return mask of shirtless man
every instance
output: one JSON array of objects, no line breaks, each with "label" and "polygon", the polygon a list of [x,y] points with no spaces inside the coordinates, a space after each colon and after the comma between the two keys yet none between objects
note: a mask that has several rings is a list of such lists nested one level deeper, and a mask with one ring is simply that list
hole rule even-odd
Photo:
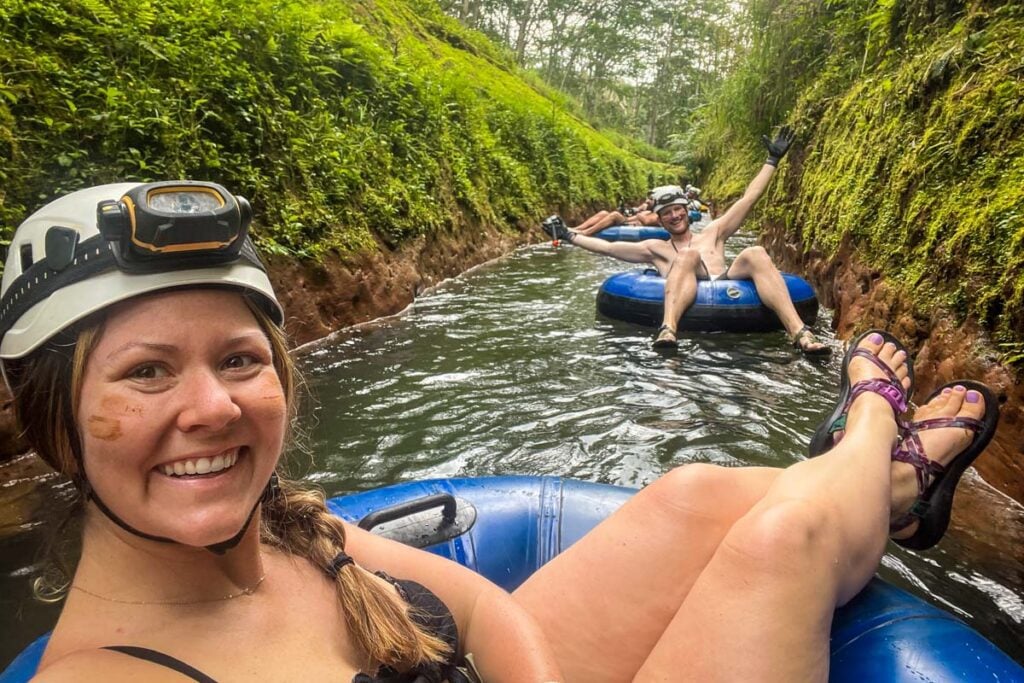
[{"label": "shirtless man", "polygon": [[762,135],[768,154],[766,162],[739,199],[721,216],[712,221],[698,234],[690,230],[687,193],[679,186],[656,187],[653,209],[662,225],[671,235],[670,241],[648,240],[635,243],[609,242],[572,231],[558,221],[545,221],[544,229],[555,238],[600,254],[608,255],[632,263],[651,263],[666,280],[664,316],[654,347],[678,347],[676,326],[685,311],[695,301],[698,280],[751,279],[762,302],[778,316],[794,345],[807,355],[830,354],[831,349],[818,341],[813,333],[802,321],[793,304],[782,276],[763,247],[757,246],[743,249],[730,265],[725,260],[725,243],[737,230],[767,188],[779,161],[788,151],[794,136],[789,127],[783,127],[773,141]]}]

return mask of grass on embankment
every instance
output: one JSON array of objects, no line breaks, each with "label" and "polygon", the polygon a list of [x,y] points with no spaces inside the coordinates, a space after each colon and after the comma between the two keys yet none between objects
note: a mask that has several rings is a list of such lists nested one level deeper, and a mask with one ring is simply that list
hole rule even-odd
[{"label": "grass on embankment", "polygon": [[572,207],[642,196],[650,185],[675,175],[676,169],[618,146],[572,114],[572,101],[533,80],[527,82],[498,48],[443,15],[432,0],[380,0],[376,2],[236,0],[6,0],[0,7],[0,234],[5,241],[28,212],[61,193],[104,182],[187,178],[215,180],[253,200],[258,218],[257,237],[264,250],[305,258],[376,248],[379,240],[392,247],[411,237],[486,225],[503,227],[535,219],[552,206]]},{"label": "grass on embankment", "polygon": [[[946,2],[940,7],[923,0],[850,0],[801,19],[805,45],[787,46],[784,58],[765,59],[766,48],[723,90],[737,101],[758,102],[757,88],[786,79],[794,85],[794,102],[781,102],[777,109],[793,106],[789,119],[801,133],[794,155],[762,204],[767,219],[784,222],[807,250],[818,249],[830,257],[844,240],[852,240],[862,260],[876,267],[925,312],[941,305],[962,320],[971,317],[981,322],[1007,350],[1004,360],[1021,361],[1020,347],[1024,334],[1024,6],[1010,2]],[[697,137],[709,151],[731,142],[733,152],[714,167],[709,190],[735,195],[764,156],[751,129],[768,129],[773,121],[750,114],[729,124],[721,112],[730,107],[728,99],[715,103],[719,113],[708,114]],[[798,0],[786,0],[776,11],[773,21],[791,21]]]}]

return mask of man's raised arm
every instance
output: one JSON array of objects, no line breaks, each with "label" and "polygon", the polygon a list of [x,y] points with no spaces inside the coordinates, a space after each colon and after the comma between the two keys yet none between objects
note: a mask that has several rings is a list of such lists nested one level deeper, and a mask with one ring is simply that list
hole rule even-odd
[{"label": "man's raised arm", "polygon": [[711,223],[718,231],[719,239],[724,240],[731,236],[739,227],[757,202],[766,190],[780,160],[786,154],[794,139],[795,133],[787,126],[783,126],[773,141],[766,136],[762,136],[762,142],[769,153],[765,163],[755,177],[747,187],[742,197],[733,204],[722,216]]}]

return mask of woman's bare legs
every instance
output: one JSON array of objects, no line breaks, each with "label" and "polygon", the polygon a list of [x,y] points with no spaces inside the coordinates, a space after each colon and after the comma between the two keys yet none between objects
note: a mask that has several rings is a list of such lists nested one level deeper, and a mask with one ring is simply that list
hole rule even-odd
[{"label": "woman's bare legs", "polygon": [[699,464],[674,469],[635,495],[622,508],[533,575],[513,595],[540,622],[554,647],[566,681],[629,681],[644,662],[675,615],[694,582],[731,526],[762,498],[781,470],[772,468],[728,468]]},{"label": "woman's bare legs", "polygon": [[575,227],[570,228],[578,232],[583,232],[583,234],[589,234],[586,231],[593,226],[607,217],[610,212],[603,210],[594,214]]},{"label": "woman's bare legs", "polygon": [[[783,470],[771,468],[724,468],[707,465],[689,465],[672,471],[637,494],[630,502],[556,559],[535,573],[514,595],[542,625],[553,644],[567,681],[624,681],[632,678],[661,638],[695,582],[734,523],[760,501]],[[894,367],[901,364],[905,357],[890,347],[882,352]],[[907,387],[905,368],[899,373]]]},{"label": "woman's bare legs", "polygon": [[[914,475],[911,466],[889,461],[897,431],[891,407],[879,396],[869,393],[860,395],[851,405],[844,439],[830,452],[783,470],[760,501],[731,528],[637,676],[638,681],[731,681],[736,680],[789,681],[826,680],[828,673],[828,638],[834,608],[853,598],[872,576],[885,547],[889,519],[910,507],[918,490],[906,484]],[[972,403],[965,392],[952,391],[935,399],[917,414],[929,417],[960,415],[980,418],[984,413],[983,399],[975,391]],[[933,429],[924,447],[930,458],[947,463],[971,440],[966,429]],[[849,367],[851,383],[882,375],[869,361],[854,357]],[[888,343],[878,356],[895,369],[892,352]],[[879,346],[868,339],[861,346],[874,352]],[[905,376],[905,365],[896,372]]]},{"label": "woman's bare legs", "polygon": [[625,218],[619,211],[600,211],[579,225],[572,229],[581,234],[588,235],[593,235],[609,227],[616,225],[621,225],[625,223]]}]

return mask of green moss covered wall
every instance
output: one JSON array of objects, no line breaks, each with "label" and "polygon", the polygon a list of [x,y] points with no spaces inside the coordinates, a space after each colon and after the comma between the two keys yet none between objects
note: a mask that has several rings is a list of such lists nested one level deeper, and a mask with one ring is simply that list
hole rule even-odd
[{"label": "green moss covered wall", "polygon": [[[1016,2],[965,2],[954,0],[851,0],[824,4],[828,11],[815,13],[816,35],[828,37],[783,60],[767,60],[745,67],[775,74],[751,81],[750,88],[778,79],[777,67],[784,67],[801,86],[783,108],[801,136],[797,146],[763,205],[764,219],[783,225],[804,250],[834,257],[842,243],[850,243],[859,259],[884,275],[889,284],[902,290],[923,313],[945,309],[960,323],[971,318],[994,335],[1008,361],[1020,360],[1019,347],[1024,338],[1024,6]],[[744,141],[717,160],[706,159],[712,178],[708,190],[736,194],[736,178],[747,178],[762,158],[750,128],[768,129],[774,121],[747,116],[734,128],[708,116],[699,138],[737,140],[740,131]],[[775,1],[772,22],[809,5],[798,0]]]},{"label": "green moss covered wall", "polygon": [[626,149],[573,115],[571,102],[535,82],[524,81],[499,49],[441,14],[433,0],[381,0],[374,2],[259,0],[7,0],[0,5],[0,237],[6,239],[28,212],[60,193],[103,182],[181,178],[213,179],[252,199],[258,216],[257,238],[266,252],[317,259],[328,251],[346,253],[397,245],[410,238],[486,225],[508,230],[513,223],[533,220],[553,206],[571,207],[642,195],[653,182],[673,173],[671,167]]},{"label": "green moss covered wall", "polygon": [[992,11],[970,6],[952,26],[921,41],[919,48],[888,59],[832,98],[825,98],[826,86],[808,92],[798,101],[793,117],[807,132],[808,144],[799,181],[784,204],[803,240],[833,254],[842,238],[854,239],[865,259],[919,299],[922,306],[943,305],[961,319],[973,316],[1005,343],[1024,338],[1024,82],[1024,7],[1007,5]]}]

